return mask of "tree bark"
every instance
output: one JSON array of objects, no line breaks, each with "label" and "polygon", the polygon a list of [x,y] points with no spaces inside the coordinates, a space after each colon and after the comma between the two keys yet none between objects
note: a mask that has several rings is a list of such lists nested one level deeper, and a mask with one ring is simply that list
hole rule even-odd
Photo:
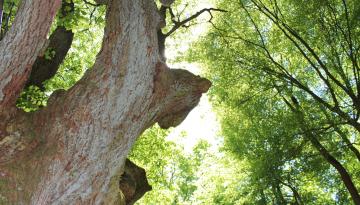
[{"label": "tree bark", "polygon": [[48,106],[34,113],[26,113],[18,110],[15,106],[16,98],[27,81],[33,64],[45,43],[47,34],[56,11],[62,1],[31,0],[23,1],[12,28],[0,43],[0,118],[4,120],[0,121],[0,202],[7,204],[119,204],[123,199],[120,195],[119,181],[124,170],[125,159],[136,138],[146,129],[157,122],[164,128],[178,125],[198,102],[202,94],[207,91],[211,84],[208,80],[198,77],[184,70],[169,69],[160,59],[157,38],[157,31],[160,20],[155,3],[148,0],[111,0],[107,2],[106,24],[102,47],[93,66],[76,85],[67,91],[57,91],[49,99]]}]

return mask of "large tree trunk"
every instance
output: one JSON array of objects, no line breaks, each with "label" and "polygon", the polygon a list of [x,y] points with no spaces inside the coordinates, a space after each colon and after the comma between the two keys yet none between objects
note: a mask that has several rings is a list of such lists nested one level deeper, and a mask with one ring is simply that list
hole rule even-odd
[{"label": "large tree trunk", "polygon": [[112,204],[120,202],[119,183],[127,154],[137,137],[147,128],[157,122],[164,128],[178,125],[198,102],[201,96],[210,86],[210,82],[186,71],[169,69],[159,58],[157,35],[158,25],[160,21],[155,3],[148,0],[109,0],[107,7],[107,20],[102,47],[94,65],[74,87],[67,91],[57,91],[49,99],[48,106],[34,113],[25,113],[15,108],[15,101],[28,79],[32,66],[44,45],[53,18],[60,5],[61,0],[25,0],[21,5],[12,28],[0,43],[0,195],[0,204]]}]

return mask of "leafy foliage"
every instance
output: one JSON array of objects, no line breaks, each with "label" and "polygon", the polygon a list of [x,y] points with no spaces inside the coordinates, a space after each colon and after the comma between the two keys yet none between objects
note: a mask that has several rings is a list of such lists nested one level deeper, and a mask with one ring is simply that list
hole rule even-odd
[{"label": "leafy foliage", "polygon": [[129,156],[130,159],[142,167],[147,171],[147,178],[152,186],[153,190],[145,195],[137,204],[191,204],[193,194],[197,188],[197,173],[202,161],[205,157],[209,145],[206,141],[201,141],[193,148],[193,154],[186,154],[183,149],[183,148],[171,141],[166,140],[166,137],[169,133],[169,131],[163,130],[156,126],[147,130],[136,143],[132,151]]},{"label": "leafy foliage", "polygon": [[17,103],[17,107],[21,108],[25,111],[28,112],[37,110],[42,107],[46,106],[47,101],[48,97],[45,93],[40,90],[37,86],[31,86],[22,92],[19,98]]}]

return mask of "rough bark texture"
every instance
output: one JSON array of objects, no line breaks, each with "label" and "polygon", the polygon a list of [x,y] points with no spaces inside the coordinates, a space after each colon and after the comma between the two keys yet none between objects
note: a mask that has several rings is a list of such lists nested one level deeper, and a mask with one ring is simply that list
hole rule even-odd
[{"label": "rough bark texture", "polygon": [[107,5],[107,23],[104,33],[103,44],[92,69],[88,70],[80,81],[68,91],[57,91],[49,99],[48,106],[34,113],[25,113],[15,108],[16,98],[27,81],[30,71],[46,40],[46,35],[56,11],[60,5],[60,1],[30,0],[23,1],[12,28],[0,43],[0,126],[0,204],[87,204],[113,204],[120,203],[122,199],[119,186],[127,154],[137,137],[147,128],[157,122],[164,128],[178,125],[198,102],[201,94],[207,91],[211,84],[208,80],[195,76],[187,71],[170,69],[160,60],[157,39],[157,31],[160,21],[155,3],[148,0],[108,0]]}]

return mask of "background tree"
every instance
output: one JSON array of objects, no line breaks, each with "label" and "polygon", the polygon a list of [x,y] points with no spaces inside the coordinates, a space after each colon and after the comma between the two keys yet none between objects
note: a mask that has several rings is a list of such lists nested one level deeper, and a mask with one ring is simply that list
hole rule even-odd
[{"label": "background tree", "polygon": [[[218,5],[230,12],[221,18],[195,51],[193,56],[202,56],[196,59],[201,60],[208,66],[208,75],[215,85],[211,92],[214,105],[218,108],[221,117],[223,133],[225,137],[225,147],[242,159],[248,160],[254,180],[262,186],[257,188],[256,198],[265,203],[286,203],[309,204],[315,198],[318,202],[329,203],[319,198],[347,203],[350,195],[355,204],[360,204],[358,189],[359,174],[357,170],[359,165],[358,128],[358,103],[359,97],[358,86],[359,42],[359,21],[353,20],[358,18],[359,5],[354,1],[323,1],[319,2],[287,1],[228,1],[224,0]],[[326,189],[323,194],[312,191],[308,194],[308,186],[305,182],[310,176],[314,182],[318,181],[321,189]],[[334,182],[340,180],[344,183],[340,186]],[[344,186],[349,194],[344,197]]]}]

